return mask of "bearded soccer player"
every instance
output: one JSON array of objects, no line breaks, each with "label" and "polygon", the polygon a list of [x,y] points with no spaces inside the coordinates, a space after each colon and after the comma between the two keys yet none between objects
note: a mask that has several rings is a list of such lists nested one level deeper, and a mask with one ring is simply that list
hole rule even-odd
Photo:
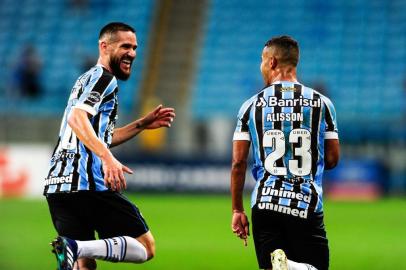
[{"label": "bearded soccer player", "polygon": [[326,270],[329,266],[329,251],[323,217],[322,181],[323,169],[334,169],[339,159],[339,143],[335,109],[329,99],[318,92],[298,82],[296,72],[299,56],[298,42],[288,36],[273,37],[266,43],[262,53],[261,71],[265,84],[264,89],[243,103],[238,115],[238,120],[233,139],[233,156],[231,176],[232,210],[233,208],[232,229],[235,234],[246,241],[249,234],[249,223],[243,207],[243,190],[249,149],[252,144],[254,160],[252,171],[256,184],[251,196],[252,220],[252,229],[258,264],[261,269],[286,270],[304,270],[311,269]]},{"label": "bearded soccer player", "polygon": [[[133,173],[130,169],[119,162],[110,152],[110,148],[122,144],[145,129],[154,129],[162,127],[169,127],[175,115],[173,108],[165,108],[161,105],[143,117],[120,128],[115,128],[118,106],[117,100],[118,90],[117,80],[127,80],[130,76],[132,64],[136,56],[137,41],[134,28],[126,24],[116,22],[108,24],[101,29],[99,36],[99,58],[97,64],[78,78],[71,92],[62,122],[58,141],[51,160],[49,173],[45,181],[45,192],[53,223],[59,235],[52,243],[53,251],[56,255],[59,270],[69,270],[73,269],[90,270],[96,269],[96,259],[118,262],[144,263],[155,255],[154,239],[138,208],[120,192],[127,187],[124,173]],[[95,232],[98,233],[99,240],[95,240]]]}]

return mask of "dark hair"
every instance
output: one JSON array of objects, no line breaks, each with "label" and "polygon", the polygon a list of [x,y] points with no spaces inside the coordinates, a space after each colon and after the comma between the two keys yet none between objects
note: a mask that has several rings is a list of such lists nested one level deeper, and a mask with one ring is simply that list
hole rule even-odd
[{"label": "dark hair", "polygon": [[283,35],[285,36],[274,37],[266,42],[265,46],[269,48],[271,47],[275,47],[280,58],[278,59],[282,65],[283,64],[290,65],[296,67],[298,63],[299,59],[299,49],[298,42],[291,37],[289,36]]},{"label": "dark hair", "polygon": [[99,34],[99,41],[104,35],[109,34],[113,34],[119,31],[130,31],[134,33],[135,33],[135,29],[130,26],[124,23],[120,22],[113,22],[109,23],[102,28]]}]

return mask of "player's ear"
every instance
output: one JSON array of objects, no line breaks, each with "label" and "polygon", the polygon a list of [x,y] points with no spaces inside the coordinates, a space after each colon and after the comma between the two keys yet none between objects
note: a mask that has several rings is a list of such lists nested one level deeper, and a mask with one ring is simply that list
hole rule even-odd
[{"label": "player's ear", "polygon": [[107,42],[104,40],[99,40],[99,49],[101,53],[102,51],[102,53],[106,52],[107,48]]},{"label": "player's ear", "polygon": [[276,68],[277,67],[277,63],[278,63],[276,58],[273,56],[270,57],[269,65],[271,70]]}]

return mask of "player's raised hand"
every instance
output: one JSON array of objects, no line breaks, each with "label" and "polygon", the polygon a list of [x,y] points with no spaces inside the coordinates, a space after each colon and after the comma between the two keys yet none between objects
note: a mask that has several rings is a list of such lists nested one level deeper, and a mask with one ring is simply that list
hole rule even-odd
[{"label": "player's raised hand", "polygon": [[175,109],[173,108],[165,107],[164,108],[162,104],[158,106],[154,109],[154,110],[150,112],[142,118],[142,126],[146,128],[147,129],[154,129],[162,127],[170,127],[176,115],[175,113]]},{"label": "player's raised hand", "polygon": [[247,239],[249,235],[249,222],[245,212],[241,211],[234,211],[233,214],[232,219],[232,223],[231,225],[233,233],[235,233],[237,237],[244,240],[244,245],[247,246]]},{"label": "player's raised hand", "polygon": [[126,182],[124,174],[125,173],[133,174],[132,170],[127,167],[119,162],[112,154],[110,154],[103,157],[101,158],[103,167],[104,176],[104,180],[105,186],[110,188],[115,191],[120,191],[124,189],[126,189]]}]

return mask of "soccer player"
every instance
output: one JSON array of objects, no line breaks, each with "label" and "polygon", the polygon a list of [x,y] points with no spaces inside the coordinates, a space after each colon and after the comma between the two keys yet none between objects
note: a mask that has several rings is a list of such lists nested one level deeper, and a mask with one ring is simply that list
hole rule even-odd
[{"label": "soccer player", "polygon": [[[175,116],[174,108],[164,108],[161,104],[145,116],[120,128],[115,127],[118,106],[117,99],[118,89],[117,80],[127,80],[130,76],[132,64],[136,56],[137,41],[134,29],[129,25],[117,22],[107,24],[101,30],[99,36],[99,58],[97,64],[78,78],[71,92],[63,118],[59,135],[59,139],[51,159],[49,173],[45,181],[44,193],[48,203],[53,223],[59,235],[52,243],[53,251],[56,255],[59,270],[69,270],[73,269],[90,270],[96,269],[96,259],[118,262],[144,263],[155,255],[154,239],[139,209],[123,195],[119,192],[127,187],[124,173],[133,173],[130,169],[119,162],[112,154],[109,149],[125,142],[144,130],[170,126]],[[94,240],[96,231],[100,240]]]},{"label": "soccer player", "polygon": [[245,242],[249,234],[249,223],[244,210],[242,197],[250,145],[252,145],[254,161],[252,172],[256,182],[251,199],[253,235],[258,263],[261,269],[286,270],[315,269],[324,270],[329,268],[329,251],[323,219],[322,178],[323,170],[335,167],[339,158],[339,144],[335,110],[330,100],[318,92],[302,84],[297,81],[296,70],[299,58],[299,50],[298,43],[288,35],[273,38],[266,43],[262,53],[262,62],[260,68],[265,84],[264,89],[243,103],[238,115],[237,125],[233,138],[233,151],[231,175],[232,215],[232,231]]}]

